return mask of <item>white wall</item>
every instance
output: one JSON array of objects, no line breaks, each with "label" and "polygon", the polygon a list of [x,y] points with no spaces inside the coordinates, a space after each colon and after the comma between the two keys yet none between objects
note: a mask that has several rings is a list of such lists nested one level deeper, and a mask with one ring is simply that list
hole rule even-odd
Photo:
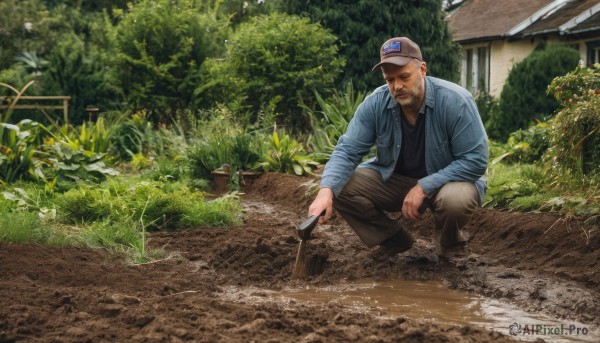
[{"label": "white wall", "polygon": [[[600,38],[573,40],[566,40],[564,36],[559,36],[555,34],[542,38],[529,39],[510,41],[506,39],[489,42],[462,45],[463,52],[471,48],[475,48],[483,46],[488,46],[489,50],[489,93],[495,97],[499,97],[510,71],[513,65],[521,61],[530,54],[541,43],[561,43],[573,45],[578,44],[579,48],[580,57],[583,61],[587,61],[587,48],[586,43],[590,41],[598,41]],[[463,62],[461,75],[464,79],[464,60]]]}]

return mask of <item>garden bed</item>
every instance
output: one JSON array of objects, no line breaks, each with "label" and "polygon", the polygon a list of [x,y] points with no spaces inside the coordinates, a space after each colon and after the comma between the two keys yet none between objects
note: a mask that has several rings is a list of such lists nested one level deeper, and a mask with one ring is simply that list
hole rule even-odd
[{"label": "garden bed", "polygon": [[[268,292],[294,287],[338,285],[353,280],[369,279],[442,280],[447,287],[512,304],[531,313],[541,313],[563,321],[567,325],[575,321],[596,335],[600,324],[600,234],[597,224],[575,219],[565,220],[551,213],[514,213],[480,209],[467,228],[471,236],[469,257],[452,264],[439,262],[433,251],[431,214],[410,229],[418,239],[414,248],[388,261],[375,263],[369,256],[369,252],[343,220],[335,218],[328,224],[317,227],[308,248],[309,258],[316,266],[308,280],[290,280],[298,242],[294,227],[305,218],[312,195],[308,195],[315,179],[266,172],[247,185],[241,197],[246,211],[243,224],[232,228],[199,228],[153,233],[149,245],[166,249],[171,254],[166,259],[143,265],[127,265],[124,260],[103,250],[4,243],[0,244],[0,341],[218,341],[229,342],[340,341],[407,342],[512,341],[513,337],[476,325],[455,325],[402,316],[388,316],[352,310],[339,303],[320,304],[271,298]],[[232,288],[253,290],[231,296]],[[553,336],[536,336],[549,341]]]}]

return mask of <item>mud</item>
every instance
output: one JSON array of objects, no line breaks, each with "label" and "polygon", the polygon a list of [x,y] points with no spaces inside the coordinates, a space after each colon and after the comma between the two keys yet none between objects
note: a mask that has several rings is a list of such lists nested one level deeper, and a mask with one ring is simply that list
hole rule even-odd
[{"label": "mud", "polygon": [[[438,261],[431,242],[433,223],[430,213],[422,222],[408,224],[417,241],[414,248],[385,262],[376,262],[344,221],[338,218],[316,228],[307,248],[307,262],[311,275],[305,280],[290,280],[298,244],[294,226],[305,218],[315,179],[267,173],[247,184],[241,196],[246,210],[243,224],[233,228],[199,228],[153,234],[149,244],[170,251],[172,257],[151,264],[132,266],[105,251],[66,247],[0,244],[0,341],[67,342],[106,341],[293,342],[366,342],[510,342],[515,338],[486,328],[479,323],[453,324],[400,315],[382,316],[366,311],[356,311],[341,303],[310,304],[302,301],[271,301],[270,292],[280,292],[286,288],[337,286],[366,278],[376,280],[415,280],[440,282],[451,289],[511,305],[533,314],[546,315],[568,324],[575,320],[596,333],[600,324],[600,230],[597,218],[564,218],[548,213],[514,213],[480,209],[468,227],[470,256],[451,264]],[[550,341],[552,337],[536,336]]]}]

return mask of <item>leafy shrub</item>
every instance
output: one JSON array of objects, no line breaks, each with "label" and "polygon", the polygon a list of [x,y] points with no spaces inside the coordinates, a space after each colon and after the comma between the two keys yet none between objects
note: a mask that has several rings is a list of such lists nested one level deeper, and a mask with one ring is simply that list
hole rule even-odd
[{"label": "leafy shrub", "polygon": [[592,175],[600,170],[600,95],[600,72],[596,69],[590,69],[583,67],[579,67],[565,76],[556,78],[547,89],[564,107],[556,116],[553,125],[553,138],[551,144],[551,155],[554,159],[554,165],[562,169],[570,170],[580,175]]},{"label": "leafy shrub", "polygon": [[488,189],[484,203],[484,207],[505,208],[510,207],[512,202],[516,199],[534,195],[540,190],[544,180],[544,172],[539,166],[531,165],[514,165],[510,167],[498,163],[490,166],[488,177]]},{"label": "leafy shrub", "polygon": [[109,168],[103,160],[107,154],[94,153],[85,150],[76,143],[70,142],[59,141],[50,146],[45,146],[44,151],[51,156],[47,160],[49,163],[45,166],[44,171],[48,177],[62,181],[75,181],[84,180],[97,183],[105,180],[108,175],[116,175],[120,174],[116,170]]},{"label": "leafy shrub", "polygon": [[292,130],[305,131],[309,128],[308,118],[303,117],[300,100],[310,107],[315,103],[314,89],[324,95],[327,89],[332,88],[344,62],[338,53],[337,38],[319,25],[309,23],[309,19],[283,14],[273,13],[268,15],[252,18],[246,23],[241,24],[227,42],[227,57],[224,61],[209,60],[203,69],[210,81],[196,89],[197,96],[214,102],[227,103],[240,101],[255,114],[263,108],[272,105],[276,113],[286,113],[280,120]]},{"label": "leafy shrub", "polygon": [[241,170],[249,170],[257,167],[262,147],[263,136],[259,130],[252,131],[251,127],[244,127],[240,121],[234,120],[232,112],[228,108],[220,107],[213,111],[211,119],[200,121],[198,127],[189,145],[187,155],[191,177],[208,179],[212,178],[211,172],[226,165],[230,170],[231,182],[235,183],[239,182],[237,172]]},{"label": "leafy shrub", "polygon": [[486,124],[487,134],[494,139],[506,140],[511,132],[529,127],[535,118],[542,119],[551,116],[558,107],[558,103],[545,93],[547,86],[554,77],[565,74],[577,66],[580,57],[577,51],[569,47],[558,45],[549,45],[544,48],[535,51],[522,61],[515,65],[510,72],[499,99],[498,110],[491,112]]},{"label": "leafy shrub", "polygon": [[510,134],[510,136],[507,142],[508,152],[505,162],[520,162],[531,163],[540,159],[549,147],[551,138],[551,127],[549,122],[540,122],[526,130],[518,130]]},{"label": "leafy shrub", "polygon": [[300,175],[313,174],[313,168],[317,167],[319,163],[311,159],[311,157],[307,156],[304,147],[294,139],[292,139],[288,134],[282,133],[281,140],[278,132],[274,131],[267,146],[259,164],[265,171],[270,171]]},{"label": "leafy shrub", "polygon": [[11,183],[17,180],[36,180],[42,177],[41,169],[41,165],[36,157],[39,153],[38,149],[39,145],[36,141],[39,130],[39,124],[30,120],[23,120],[19,124],[15,125],[4,123],[0,123],[0,183]]},{"label": "leafy shrub", "polygon": [[190,107],[194,100],[194,90],[197,85],[203,83],[199,69],[204,60],[210,56],[219,56],[224,49],[223,43],[227,34],[227,23],[221,22],[211,13],[201,13],[196,1],[188,0],[146,0],[135,3],[128,12],[122,12],[123,18],[110,32],[111,41],[114,48],[114,57],[121,83],[129,108],[134,109],[145,108],[149,110],[153,121],[164,119],[155,116],[174,114],[176,109]]}]

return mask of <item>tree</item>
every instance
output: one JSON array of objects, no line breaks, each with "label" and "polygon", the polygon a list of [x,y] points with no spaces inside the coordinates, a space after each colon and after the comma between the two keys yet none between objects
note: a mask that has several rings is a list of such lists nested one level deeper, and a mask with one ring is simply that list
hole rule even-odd
[{"label": "tree", "polygon": [[540,47],[522,61],[516,64],[511,70],[501,93],[497,110],[492,111],[486,125],[487,134],[493,139],[506,140],[511,132],[521,129],[527,129],[533,123],[536,118],[542,120],[554,114],[559,105],[550,95],[546,94],[546,90],[551,81],[558,76],[564,75],[576,67],[580,58],[578,51],[563,45],[549,45]]},{"label": "tree", "polygon": [[420,45],[424,60],[428,63],[428,74],[451,80],[458,80],[459,49],[452,42],[449,31],[444,19],[441,0],[396,1],[378,0],[280,0],[279,5],[285,12],[309,16],[313,22],[318,22],[338,36],[342,44],[340,52],[345,57],[347,62],[344,72],[344,81],[339,83],[340,87],[351,80],[358,89],[369,90],[384,83],[379,73],[372,74],[371,69],[379,60],[379,50],[382,43],[391,37],[407,36]]},{"label": "tree", "polygon": [[121,100],[121,89],[117,87],[116,77],[113,69],[106,64],[106,58],[99,47],[85,42],[74,34],[69,35],[65,34],[57,45],[48,56],[49,65],[42,77],[42,83],[48,94],[70,95],[72,99],[69,110],[71,123],[80,123],[87,118],[85,107],[90,106],[100,107],[103,111],[118,108]]},{"label": "tree", "polygon": [[14,0],[6,0],[0,1],[0,70],[10,68],[15,61],[15,56],[19,53],[26,52],[34,52],[38,54],[42,54],[48,51],[51,47],[53,43],[51,28],[49,25],[49,15],[44,6],[41,0],[22,1]]}]

